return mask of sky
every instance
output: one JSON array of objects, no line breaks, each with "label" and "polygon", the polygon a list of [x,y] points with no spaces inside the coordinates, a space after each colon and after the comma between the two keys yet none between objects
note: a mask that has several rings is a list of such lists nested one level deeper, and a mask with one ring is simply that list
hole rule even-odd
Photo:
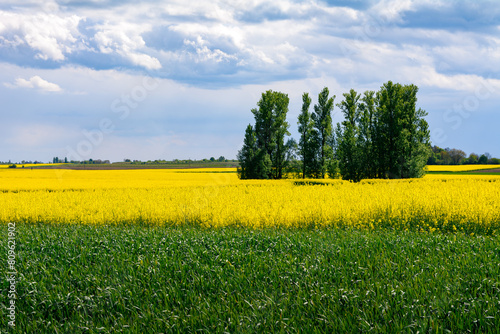
[{"label": "sky", "polygon": [[[500,1],[388,0],[308,0],[304,1],[284,0],[200,0],[191,2],[178,0],[131,1],[127,0],[1,0],[0,5],[0,161],[52,161],[52,157],[67,157],[71,160],[106,159],[113,161],[133,160],[226,158],[234,159],[243,142],[245,127],[254,120],[250,109],[255,107],[262,93],[269,89],[286,93],[290,99],[288,118],[292,137],[297,138],[297,117],[300,111],[302,94],[307,91],[315,104],[322,87],[328,87],[337,104],[350,89],[358,91],[377,90],[388,81],[419,86],[418,106],[426,111],[433,145],[500,157]],[[343,121],[339,109],[334,107],[333,122]]]}]

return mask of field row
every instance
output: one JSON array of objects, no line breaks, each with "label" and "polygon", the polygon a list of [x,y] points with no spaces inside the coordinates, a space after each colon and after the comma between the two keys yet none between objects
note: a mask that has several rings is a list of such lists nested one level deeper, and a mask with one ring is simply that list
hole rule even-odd
[{"label": "field row", "polygon": [[[302,231],[273,229],[259,230],[237,229],[143,228],[139,227],[41,226],[18,225],[16,237],[18,257],[16,268],[19,273],[16,324],[19,333],[245,333],[467,333],[497,333],[499,326],[500,289],[499,238],[410,232],[331,230]],[[7,304],[8,281],[1,280],[0,304]],[[5,249],[7,238],[0,238],[0,248]],[[0,226],[1,235],[7,234],[6,226]],[[0,260],[6,261],[2,251]],[[0,330],[7,325],[3,320]]]},{"label": "field row", "polygon": [[[339,181],[302,181],[296,180],[240,182],[231,174],[177,174],[174,178],[175,186],[161,186],[152,182],[148,187],[148,180],[134,180],[127,182],[143,182],[143,188],[98,187],[95,182],[90,182],[88,187],[50,191],[45,190],[17,191],[13,190],[0,192],[0,222],[52,223],[102,225],[123,225],[134,224],[154,226],[188,225],[217,228],[231,226],[257,228],[280,227],[306,228],[329,227],[343,227],[363,229],[389,228],[399,230],[432,231],[444,231],[483,234],[498,234],[500,227],[500,178],[469,178],[443,179],[433,178],[414,180],[377,180],[354,183]],[[181,180],[185,175],[190,181],[183,184]]]}]

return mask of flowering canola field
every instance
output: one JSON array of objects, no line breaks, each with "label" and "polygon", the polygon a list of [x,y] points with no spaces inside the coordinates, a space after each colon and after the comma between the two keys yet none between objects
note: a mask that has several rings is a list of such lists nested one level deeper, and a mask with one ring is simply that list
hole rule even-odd
[{"label": "flowering canola field", "polygon": [[[14,164],[18,167],[16,168],[27,168],[34,167],[51,166],[61,166],[66,164],[64,163],[57,163],[45,164],[43,163],[31,164],[25,163],[27,164]],[[9,168],[12,164],[0,164],[0,169],[5,168]]]},{"label": "flowering canola field", "polygon": [[484,165],[477,165],[471,164],[473,165],[430,165],[426,166],[427,170],[431,172],[445,172],[443,171],[452,172],[460,172],[471,171],[484,170],[497,169],[500,167],[497,165],[488,164]]},{"label": "flowering canola field", "polygon": [[346,227],[362,229],[374,229],[385,228],[436,232],[443,231],[482,234],[498,234],[500,227],[500,176],[450,176],[430,175],[422,179],[400,180],[366,180],[359,183],[354,183],[338,180],[239,180],[234,169],[146,170],[38,170],[1,169],[0,174],[0,223],[12,222],[66,224],[115,225],[134,224],[155,226],[190,225],[205,227],[237,226],[255,228],[284,227],[312,228],[325,227]]}]

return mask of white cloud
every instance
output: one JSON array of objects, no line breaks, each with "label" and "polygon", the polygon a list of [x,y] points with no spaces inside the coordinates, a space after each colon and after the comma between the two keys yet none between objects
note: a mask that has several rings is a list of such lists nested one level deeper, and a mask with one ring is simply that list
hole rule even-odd
[{"label": "white cloud", "polygon": [[37,89],[41,91],[48,92],[61,92],[62,90],[60,86],[54,83],[49,82],[43,79],[39,76],[33,76],[28,80],[21,78],[16,79],[14,84],[4,84],[8,87],[15,88],[15,87],[24,88]]},{"label": "white cloud", "polygon": [[101,52],[105,54],[110,54],[115,52],[127,59],[134,65],[143,67],[150,70],[156,70],[161,68],[162,66],[158,59],[138,50],[145,48],[145,43],[141,35],[141,34],[150,28],[137,25],[123,23],[117,25],[107,24],[99,29],[102,29],[94,35],[94,40],[96,41]]},{"label": "white cloud", "polygon": [[382,20],[386,20],[390,22],[398,22],[402,21],[401,14],[407,11],[413,10],[414,6],[414,0],[382,0],[372,7],[374,11]]},{"label": "white cloud", "polygon": [[414,83],[424,86],[449,90],[464,91],[471,93],[475,93],[479,90],[485,88],[491,94],[496,93],[500,91],[500,80],[494,79],[487,79],[477,75],[467,75],[463,74],[455,75],[447,75],[436,72],[434,68],[428,66],[424,66],[417,69],[413,68],[409,68],[405,70]]},{"label": "white cloud", "polygon": [[78,29],[78,25],[82,18],[76,15],[61,16],[45,13],[33,14],[15,13],[0,11],[0,41],[6,45],[16,46],[24,44],[28,46],[36,52],[35,57],[44,60],[65,61],[65,55],[81,47],[79,39],[80,35]]},{"label": "white cloud", "polygon": [[[219,141],[208,142],[205,137],[215,133],[227,149],[219,154],[233,157],[245,126],[253,119],[250,110],[266,89],[283,91],[291,96],[289,120],[293,133],[303,91],[315,96],[326,85],[336,97],[337,103],[350,88],[358,90],[376,90],[386,81],[417,84],[421,89],[423,106],[430,114],[439,112],[439,107],[428,94],[439,97],[442,105],[454,105],[483,85],[496,89],[489,103],[498,105],[499,77],[500,45],[498,22],[488,16],[494,16],[494,10],[470,11],[466,5],[442,0],[389,0],[363,1],[369,8],[343,1],[344,7],[334,6],[331,1],[316,0],[299,1],[291,0],[200,0],[186,5],[186,0],[162,0],[141,2],[97,0],[87,1],[58,0],[60,7],[52,0],[4,0],[0,12],[0,82],[10,82],[7,87],[24,88],[4,95],[10,109],[18,111],[10,116],[21,124],[28,118],[41,117],[33,121],[58,123],[64,120],[73,128],[98,126],[92,122],[102,115],[116,120],[117,134],[96,150],[101,158],[115,158],[204,157]],[[129,93],[142,79],[142,69],[161,79],[161,85],[133,110],[129,119],[122,123],[111,110],[112,101]],[[20,96],[30,96],[30,91],[61,92],[66,94],[36,94],[35,98],[18,100]],[[41,137],[48,135],[49,130],[29,128]],[[466,145],[470,138],[461,143],[450,143],[450,147]],[[203,150],[196,151],[197,142],[206,144]],[[178,137],[161,137],[174,130]],[[83,98],[70,92],[87,92]],[[499,142],[492,132],[489,142]],[[500,8],[489,1],[488,6]],[[33,108],[44,102],[43,108]],[[498,123],[498,116],[490,122]],[[197,134],[196,141],[189,135]],[[442,14],[444,20],[435,20]]]},{"label": "white cloud", "polygon": [[195,62],[200,62],[211,61],[217,63],[223,62],[224,61],[237,60],[237,57],[228,54],[218,49],[211,50],[206,44],[206,43],[201,36],[197,36],[196,41],[185,40],[184,44],[193,48],[196,53]]}]

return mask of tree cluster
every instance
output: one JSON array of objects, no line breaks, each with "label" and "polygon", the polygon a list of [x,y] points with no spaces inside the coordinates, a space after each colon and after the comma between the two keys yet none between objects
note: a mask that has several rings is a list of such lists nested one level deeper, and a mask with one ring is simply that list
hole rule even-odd
[{"label": "tree cluster", "polygon": [[54,157],[52,161],[54,163],[68,163],[68,160],[66,156],[64,159],[58,157]]},{"label": "tree cluster", "polygon": [[427,162],[428,165],[450,165],[473,164],[500,164],[500,159],[492,157],[489,153],[485,153],[479,156],[478,154],[474,153],[470,153],[468,157],[464,151],[459,149],[451,148],[446,148],[444,149],[437,146],[433,146],[431,154]]},{"label": "tree cluster", "polygon": [[348,180],[358,181],[365,178],[405,178],[422,177],[430,151],[428,123],[425,121],[426,111],[416,108],[418,88],[414,85],[395,84],[389,81],[378,92],[368,91],[361,95],[352,89],[347,93],[343,94],[344,100],[337,104],[344,117],[344,121],[333,127],[332,120],[335,96],[330,96],[330,91],[326,87],[319,93],[317,102],[310,112],[311,99],[308,93],[302,95],[302,109],[298,119],[298,128],[300,136],[298,143],[290,138],[285,144],[285,136],[289,135],[286,114],[288,110],[288,96],[280,92],[266,91],[258,103],[259,108],[252,110],[255,120],[255,125],[248,125],[242,149],[237,153],[241,167],[237,170],[241,179],[256,179],[281,178],[290,173],[306,178],[341,177]]},{"label": "tree cluster", "polygon": [[289,100],[288,95],[280,92],[275,92],[271,90],[264,92],[258,103],[258,108],[251,109],[255,119],[255,126],[249,124],[245,132],[244,143],[243,147],[238,153],[238,159],[240,163],[238,170],[239,177],[245,179],[281,179],[287,162],[287,154],[290,150],[291,142],[285,143],[285,136],[290,134],[288,131],[289,125],[286,121],[286,115],[288,111]]}]

